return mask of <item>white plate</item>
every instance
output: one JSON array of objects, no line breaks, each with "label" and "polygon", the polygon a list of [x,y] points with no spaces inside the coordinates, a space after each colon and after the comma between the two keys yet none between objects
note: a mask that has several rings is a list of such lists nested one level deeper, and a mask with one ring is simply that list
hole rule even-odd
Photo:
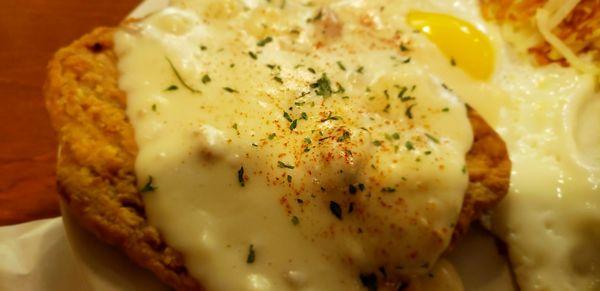
[{"label": "white plate", "polygon": [[[153,274],[137,266],[117,250],[101,242],[79,226],[63,205],[61,204],[64,224],[68,240],[72,249],[78,265],[89,286],[89,291],[120,290],[140,290],[149,291],[170,289],[159,282]],[[498,253],[494,239],[480,228],[476,228],[464,238],[448,256],[449,260],[454,264],[462,278],[466,291],[515,291],[506,259]],[[141,17],[168,5],[169,0],[146,0],[131,13],[130,17]]]}]

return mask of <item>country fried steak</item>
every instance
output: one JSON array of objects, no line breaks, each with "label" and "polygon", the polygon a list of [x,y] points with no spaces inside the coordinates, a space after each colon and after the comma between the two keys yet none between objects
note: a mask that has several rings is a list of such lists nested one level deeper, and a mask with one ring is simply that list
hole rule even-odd
[{"label": "country fried steak", "polygon": [[[49,65],[49,75],[45,88],[46,104],[59,140],[59,153],[57,169],[58,190],[66,204],[83,227],[92,232],[101,240],[118,248],[139,265],[152,271],[162,281],[179,290],[202,290],[202,284],[188,274],[183,256],[167,244],[158,230],[147,222],[142,194],[138,188],[134,167],[137,150],[133,128],[126,115],[127,97],[118,85],[117,57],[113,49],[113,38],[116,28],[98,28],[57,53]],[[470,182],[464,201],[462,211],[454,232],[453,241],[466,233],[470,224],[502,199],[508,190],[511,165],[504,142],[476,112],[469,108],[469,117],[474,133],[474,143],[467,157],[467,166]]]}]

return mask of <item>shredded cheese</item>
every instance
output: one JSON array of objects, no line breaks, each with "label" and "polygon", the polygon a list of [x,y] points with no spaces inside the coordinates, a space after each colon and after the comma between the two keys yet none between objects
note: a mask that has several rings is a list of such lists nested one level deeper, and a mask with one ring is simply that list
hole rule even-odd
[{"label": "shredded cheese", "polygon": [[549,0],[543,7],[537,10],[535,17],[538,30],[547,42],[561,55],[575,68],[582,72],[598,75],[600,74],[600,69],[594,65],[582,59],[573,52],[562,40],[552,33],[552,29],[558,26],[578,4],[581,0]]}]

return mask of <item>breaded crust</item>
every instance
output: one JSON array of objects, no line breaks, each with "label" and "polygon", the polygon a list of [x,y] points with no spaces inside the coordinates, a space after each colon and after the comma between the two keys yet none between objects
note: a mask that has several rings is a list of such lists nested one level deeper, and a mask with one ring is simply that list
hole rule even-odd
[{"label": "breaded crust", "polygon": [[134,168],[134,163],[137,152],[133,129],[126,116],[126,95],[118,87],[117,57],[113,49],[113,28],[99,28],[58,52],[48,66],[49,74],[45,89],[46,104],[59,140],[59,153],[57,169],[58,191],[79,222],[100,239],[119,248],[139,265],[152,271],[162,281],[179,290],[202,290],[200,283],[188,274],[182,255],[166,244],[157,229],[147,224],[142,197],[138,190]]},{"label": "breaded crust", "polygon": [[[157,229],[147,223],[143,201],[137,186],[134,165],[137,149],[134,137],[134,131],[126,115],[126,95],[118,86],[117,58],[113,48],[114,28],[99,28],[58,52],[49,65],[49,74],[45,89],[46,104],[59,139],[60,147],[57,169],[58,189],[64,200],[82,226],[92,232],[100,239],[119,248],[139,265],[152,271],[162,281],[179,290],[202,290],[202,285],[188,274],[182,255],[166,244]],[[465,234],[470,223],[499,201],[507,192],[510,170],[510,164],[504,143],[494,131],[472,110],[468,111],[475,134],[475,143],[468,156],[468,167],[471,181],[454,237]]]}]

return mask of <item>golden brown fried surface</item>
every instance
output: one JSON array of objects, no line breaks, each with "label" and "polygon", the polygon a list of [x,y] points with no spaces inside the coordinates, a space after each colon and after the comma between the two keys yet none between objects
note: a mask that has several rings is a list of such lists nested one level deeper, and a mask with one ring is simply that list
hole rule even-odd
[{"label": "golden brown fried surface", "polygon": [[113,51],[113,37],[114,29],[100,28],[57,53],[49,65],[49,76],[45,89],[46,102],[54,127],[58,134],[60,150],[57,168],[57,175],[59,192],[80,223],[102,240],[119,248],[138,264],[152,271],[164,282],[180,290],[200,290],[200,284],[188,274],[182,256],[174,249],[166,245],[157,230],[146,222],[142,198],[137,188],[134,166],[137,149],[132,128],[125,114],[126,96],[117,86],[118,75],[116,55]]},{"label": "golden brown fried surface", "polygon": [[[600,63],[600,0],[581,0],[577,5],[568,15],[552,32],[558,37],[572,50],[576,53],[583,53],[590,52],[596,61]],[[480,0],[484,17],[490,20],[495,20],[501,23],[505,23],[519,27],[536,28],[534,18],[537,10],[545,5],[548,0]],[[566,65],[565,59],[558,55],[550,45],[544,41],[528,49],[540,64],[546,64],[552,62],[559,62]]]},{"label": "golden brown fried surface", "polygon": [[[102,240],[119,248],[138,264],[152,271],[164,282],[179,290],[199,290],[202,286],[188,274],[183,257],[175,250],[166,244],[157,230],[146,222],[143,200],[138,190],[134,168],[137,151],[133,129],[126,116],[126,95],[118,87],[117,59],[113,49],[113,36],[115,29],[100,28],[58,52],[49,65],[49,76],[45,91],[47,107],[59,138],[60,148],[57,170],[59,192],[80,223]],[[455,232],[455,238],[465,233],[471,222],[502,199],[507,192],[510,172],[510,163],[504,143],[476,112],[469,110],[469,115],[475,134],[475,142],[466,160],[471,182]]]}]

